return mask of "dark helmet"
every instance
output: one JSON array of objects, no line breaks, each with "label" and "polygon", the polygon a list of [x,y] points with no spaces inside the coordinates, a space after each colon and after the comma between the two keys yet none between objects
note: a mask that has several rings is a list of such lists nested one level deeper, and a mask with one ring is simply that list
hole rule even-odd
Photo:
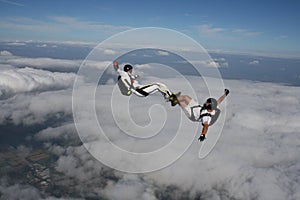
[{"label": "dark helmet", "polygon": [[127,72],[131,70],[132,70],[133,67],[131,65],[127,64],[124,66],[124,71]]},{"label": "dark helmet", "polygon": [[216,109],[218,104],[216,99],[212,98],[208,98],[206,102],[208,105],[207,104],[206,109],[215,110]]}]

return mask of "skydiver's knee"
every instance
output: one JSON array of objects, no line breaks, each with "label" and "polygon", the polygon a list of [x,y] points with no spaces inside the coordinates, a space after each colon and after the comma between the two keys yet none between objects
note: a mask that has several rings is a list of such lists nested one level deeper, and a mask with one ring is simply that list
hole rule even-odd
[{"label": "skydiver's knee", "polygon": [[183,100],[190,100],[192,98],[187,95],[183,95],[178,97],[179,98],[181,98]]}]

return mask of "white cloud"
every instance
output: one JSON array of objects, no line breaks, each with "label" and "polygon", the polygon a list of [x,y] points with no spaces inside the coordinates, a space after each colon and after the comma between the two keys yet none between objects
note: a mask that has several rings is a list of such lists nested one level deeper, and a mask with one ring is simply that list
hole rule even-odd
[{"label": "white cloud", "polygon": [[208,35],[212,35],[220,33],[227,34],[232,33],[230,34],[235,34],[240,37],[255,37],[263,34],[262,32],[252,31],[244,29],[227,29],[219,27],[213,27],[213,26],[209,24],[205,24],[197,27],[198,31],[203,34]]},{"label": "white cloud", "polygon": [[226,67],[224,68],[229,67],[229,63],[227,62],[222,63],[219,65],[222,67]]},{"label": "white cloud", "polygon": [[26,43],[18,41],[14,41],[16,42],[5,42],[6,45],[15,46],[25,46],[26,44]]},{"label": "white cloud", "polygon": [[219,62],[226,62],[226,59],[224,58],[214,58],[214,61]]},{"label": "white cloud", "polygon": [[71,90],[61,90],[57,91],[53,91],[45,92],[37,94],[20,94],[14,97],[1,102],[0,103],[1,111],[0,120],[0,124],[4,125],[10,123],[17,125],[28,125],[41,124],[45,122],[49,119],[59,119],[71,115],[72,111]]},{"label": "white cloud", "polygon": [[[153,173],[141,175],[142,179],[138,177],[132,177],[135,181],[130,181],[126,186],[126,174],[117,182],[110,182],[104,190],[108,196],[117,198],[121,194],[115,191],[129,191],[123,194],[125,198],[140,197],[147,187],[157,192],[165,186],[175,185],[181,192],[178,198],[186,192],[186,196],[192,199],[198,195],[220,199],[228,198],[249,199],[256,197],[260,199],[280,199],[284,198],[293,199],[298,197],[300,175],[295,175],[300,168],[298,152],[298,146],[300,125],[296,122],[300,120],[299,99],[299,88],[283,86],[269,83],[256,83],[249,81],[224,81],[232,92],[228,98],[227,117],[222,137],[213,152],[203,160],[198,160],[197,155],[200,145],[196,140],[182,158],[169,167]],[[201,96],[201,103],[205,98],[205,85],[200,85],[191,77],[190,81],[197,86],[196,90]],[[132,100],[144,107],[154,101],[154,96],[145,100],[135,99]],[[113,141],[121,140],[119,144],[131,144],[131,140],[116,134]],[[107,118],[105,125],[110,128],[109,135],[114,135],[115,130]],[[103,106],[96,107],[103,114],[110,111]],[[211,127],[207,136],[209,141],[215,129]],[[166,131],[166,139],[172,135],[171,129]],[[140,111],[141,107],[135,105],[136,112]],[[88,125],[86,131],[94,129]],[[134,142],[135,146],[139,146],[138,142]],[[189,125],[194,122],[184,122]],[[174,109],[167,111],[173,113]],[[120,159],[120,166],[123,160]],[[113,157],[119,155],[109,155]]]},{"label": "white cloud", "polygon": [[39,44],[35,46],[38,46],[36,47],[45,48],[49,46],[46,44]]},{"label": "white cloud", "polygon": [[214,59],[212,60],[213,59],[210,59],[206,60],[189,60],[188,62],[186,61],[179,61],[176,63],[183,63],[185,64],[190,63],[194,65],[200,65],[202,67],[216,68],[221,67],[220,64],[220,62],[219,62]]},{"label": "white cloud", "polygon": [[[185,153],[183,157],[167,168],[148,174],[133,175],[111,172],[117,178],[113,180],[108,179],[102,174],[104,167],[89,154],[83,146],[65,147],[52,144],[48,148],[59,156],[55,169],[71,179],[64,183],[71,184],[73,179],[83,182],[87,185],[96,185],[92,187],[78,186],[75,190],[86,191],[98,197],[130,199],[159,199],[159,194],[164,194],[164,196],[173,199],[185,197],[190,199],[197,198],[200,193],[202,197],[220,199],[228,198],[245,199],[250,199],[254,197],[261,199],[273,199],[280,198],[297,199],[299,195],[299,185],[300,175],[296,173],[300,169],[298,151],[299,131],[299,88],[283,86],[267,83],[256,83],[249,81],[225,81],[226,85],[232,90],[228,100],[226,122],[221,139],[211,154],[202,161],[197,158],[197,154],[200,147],[198,141],[195,140],[190,149]],[[33,114],[36,119],[44,119],[49,113],[64,112],[71,112],[71,107],[65,110],[70,102],[70,95],[63,92],[44,93],[28,99],[19,97],[23,100],[13,103],[16,113],[21,107],[16,106],[17,102],[33,102],[23,112],[29,107],[29,111],[19,117],[20,119]],[[48,128],[35,135],[38,140],[49,142],[53,139],[61,139],[69,141],[72,134],[76,134],[73,124],[52,128]],[[145,99],[133,98],[135,109],[133,116],[138,115],[146,104],[148,106],[161,99],[159,95]],[[126,145],[131,144],[131,140],[119,135],[116,131],[115,124],[106,117],[104,124],[110,130],[113,140]],[[96,107],[102,115],[108,116],[109,109],[103,103],[109,96],[102,96],[102,102],[99,101]],[[201,102],[205,97],[205,85],[199,85],[197,80],[191,77],[190,81],[197,86],[197,91],[201,96]],[[172,129],[167,129],[162,139],[168,141],[172,133]],[[141,145],[135,141],[136,149],[143,149],[147,145],[154,147],[151,143]],[[209,140],[214,131],[212,126],[207,136]],[[167,112],[173,113],[180,108],[178,107],[167,110]],[[46,105],[50,101],[57,108],[50,108]],[[86,132],[92,131],[95,127],[86,126]],[[186,125],[190,125],[194,122],[185,121]],[[177,79],[166,81],[171,84]],[[170,116],[175,119],[178,114]],[[106,86],[108,91],[111,86]],[[104,186],[99,188],[99,184]]]},{"label": "white cloud", "polygon": [[45,141],[58,138],[62,139],[63,138],[67,140],[74,139],[78,135],[74,135],[74,131],[75,133],[76,131],[74,124],[66,124],[58,127],[49,127],[39,132],[35,135],[35,138],[38,140]]},{"label": "white cloud", "polygon": [[15,69],[8,69],[0,71],[0,98],[6,98],[17,93],[23,92],[42,91],[57,89],[61,89],[68,88],[72,86],[76,76],[76,74],[72,73],[64,73],[52,72],[41,70],[29,68],[25,68]]},{"label": "white cloud", "polygon": [[213,60],[219,64],[221,68],[222,67],[228,67],[229,65],[229,64],[226,60],[225,58],[214,58]]},{"label": "white cloud", "polygon": [[241,36],[252,37],[258,36],[263,34],[262,32],[248,31],[250,30],[242,29],[236,29],[232,30],[233,33],[238,34]]},{"label": "white cloud", "polygon": [[123,176],[122,179],[117,182],[111,182],[113,181],[108,182],[107,186],[105,187],[103,192],[108,199],[119,199],[130,200],[135,199],[152,200],[156,200],[155,194],[150,184],[149,186],[148,183],[143,181],[140,177],[136,175],[132,175],[128,174]]},{"label": "white cloud", "polygon": [[[66,140],[75,139],[76,132],[72,122],[66,123],[61,115],[62,124],[55,127],[50,127],[37,133],[35,138],[46,143],[49,150],[59,157],[55,164],[57,170],[69,178],[63,183],[72,185],[75,191],[79,191],[82,195],[89,194],[96,198],[123,199],[194,199],[198,198],[213,199],[299,199],[300,164],[299,151],[300,110],[299,103],[300,96],[299,87],[282,86],[272,83],[263,83],[239,80],[225,80],[225,84],[231,91],[227,101],[226,112],[226,121],[221,138],[209,156],[202,160],[198,160],[198,152],[201,144],[196,139],[186,153],[172,165],[163,169],[152,173],[131,175],[109,170],[92,157],[86,150],[84,146],[60,146],[54,141],[59,139]],[[71,89],[59,91],[52,91],[27,95],[18,95],[14,98],[0,101],[1,112],[0,121],[2,125],[8,119],[16,124],[30,125],[44,122],[51,116],[59,115],[59,113],[72,114],[71,99]],[[130,149],[137,150],[147,150],[158,147],[173,138],[175,130],[171,126],[165,129],[158,137],[159,142],[148,142],[144,140],[134,140],[121,132],[110,117],[110,109],[106,104],[110,104],[110,93],[114,85],[106,85],[96,91],[96,108],[100,122],[109,133],[111,141]],[[163,101],[161,95],[154,95],[144,99],[136,97],[130,99],[133,118],[140,123],[147,120],[149,114],[144,110],[152,106],[154,102],[162,105],[173,123],[181,115],[179,107],[172,107]],[[203,102],[209,95],[205,84],[200,84],[197,77],[188,77],[199,98],[199,104]],[[193,94],[176,78],[170,78],[163,80],[167,85],[180,91],[184,94]],[[10,197],[14,191],[7,186],[1,186],[0,190],[6,197]],[[84,121],[87,133],[98,129],[89,123],[90,118]],[[215,133],[218,122],[210,128],[207,137],[208,142]],[[118,155],[109,155],[118,159],[120,165],[126,161]],[[81,99],[88,104],[94,102],[83,95]],[[187,120],[182,122],[185,127],[196,124]],[[145,77],[146,81],[159,80],[152,77]],[[221,94],[224,88],[212,88]],[[225,103],[220,107],[224,116]],[[127,123],[124,113],[118,113]],[[104,141],[100,141],[101,146],[108,145]],[[96,142],[98,136],[88,141]],[[219,62],[226,62],[226,59],[220,58]],[[187,134],[200,134],[198,132],[186,133]],[[85,184],[73,184],[80,182]],[[82,113],[83,118],[86,113]]]},{"label": "white cloud", "polygon": [[169,56],[169,52],[165,51],[156,51],[156,54],[160,56]]},{"label": "white cloud", "polygon": [[63,59],[43,58],[29,58],[19,57],[13,56],[15,57],[11,57],[4,59],[0,59],[0,63],[5,64],[9,64],[16,67],[32,67],[41,69],[56,70],[63,71],[61,70],[72,71],[76,71],[80,66],[82,62],[81,60],[69,60]]},{"label": "white cloud", "polygon": [[194,61],[189,61],[191,64],[196,65],[194,64],[199,64],[204,67],[211,67],[216,68],[220,67],[219,63],[214,61],[215,60],[192,60]]},{"label": "white cloud", "polygon": [[13,54],[11,52],[4,50],[2,51],[0,51],[0,56],[12,56]]},{"label": "white cloud", "polygon": [[83,30],[94,33],[99,32],[107,34],[112,34],[127,30],[132,27],[126,26],[118,26],[107,24],[102,24],[97,22],[89,21],[85,21],[77,18],[65,16],[53,16],[46,20],[39,20],[31,18],[22,17],[12,18],[4,17],[0,18],[0,26],[5,29],[27,31],[42,32],[54,34],[55,33],[64,34],[75,33],[79,30]]},{"label": "white cloud", "polygon": [[[106,68],[113,63],[111,62],[113,61],[108,61],[86,60],[72,60],[64,59],[42,58],[30,58],[14,56],[10,56],[12,57],[5,57],[1,59],[0,60],[0,65],[4,66],[8,66],[11,68],[22,68],[26,67],[31,68],[47,70],[51,71],[66,72],[77,72],[79,68],[84,62],[84,67],[88,67],[97,69],[101,69]],[[107,52],[110,53],[114,53],[112,52]]]},{"label": "white cloud", "polygon": [[48,47],[57,48],[57,45],[61,45],[76,46],[85,47],[94,48],[99,43],[93,42],[76,41],[70,41],[66,40],[62,41],[45,41],[42,43],[38,41],[33,41],[29,40],[31,41],[26,41],[26,43],[24,43],[24,45],[29,44],[38,44],[35,46],[40,46],[44,44],[48,46]]},{"label": "white cloud", "polygon": [[226,30],[223,28],[219,28],[218,26],[218,28],[211,26],[213,25],[203,24],[205,25],[201,25],[197,27],[199,32],[203,34],[208,35],[220,33]]},{"label": "white cloud", "polygon": [[58,23],[60,23],[56,25],[66,26],[67,28],[78,29],[83,29],[96,31],[109,32],[113,32],[117,31],[118,32],[127,30],[133,27],[125,26],[116,26],[108,24],[102,24],[98,22],[92,21],[84,21],[74,17],[64,16],[54,16],[56,17],[51,17],[51,19]]},{"label": "white cloud", "polygon": [[259,60],[254,60],[248,63],[251,65],[258,65],[260,63]]},{"label": "white cloud", "polygon": [[110,49],[105,49],[104,52],[104,54],[109,55],[114,55],[118,53],[114,50]]}]

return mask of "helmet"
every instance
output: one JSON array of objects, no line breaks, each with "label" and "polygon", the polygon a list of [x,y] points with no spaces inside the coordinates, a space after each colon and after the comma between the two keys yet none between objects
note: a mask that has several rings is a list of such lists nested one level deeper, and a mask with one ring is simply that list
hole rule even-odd
[{"label": "helmet", "polygon": [[208,98],[206,102],[208,105],[207,104],[206,109],[216,110],[214,109],[216,109],[218,104],[216,99],[212,98]]},{"label": "helmet", "polygon": [[127,64],[124,66],[124,71],[127,72],[131,70],[132,70],[133,67],[131,65]]}]

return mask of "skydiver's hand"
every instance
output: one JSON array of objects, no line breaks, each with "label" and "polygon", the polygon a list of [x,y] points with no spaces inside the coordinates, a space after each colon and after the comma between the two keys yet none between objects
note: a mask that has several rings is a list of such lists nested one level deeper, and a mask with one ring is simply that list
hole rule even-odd
[{"label": "skydiver's hand", "polygon": [[204,134],[200,134],[202,135],[197,139],[202,142],[202,140],[203,142],[206,138]]},{"label": "skydiver's hand", "polygon": [[116,61],[114,61],[113,64],[114,67],[118,66],[118,62]]},{"label": "skydiver's hand", "polygon": [[225,95],[227,96],[230,92],[228,89],[225,89]]},{"label": "skydiver's hand", "polygon": [[137,79],[140,78],[140,75],[135,75],[136,80]]}]

